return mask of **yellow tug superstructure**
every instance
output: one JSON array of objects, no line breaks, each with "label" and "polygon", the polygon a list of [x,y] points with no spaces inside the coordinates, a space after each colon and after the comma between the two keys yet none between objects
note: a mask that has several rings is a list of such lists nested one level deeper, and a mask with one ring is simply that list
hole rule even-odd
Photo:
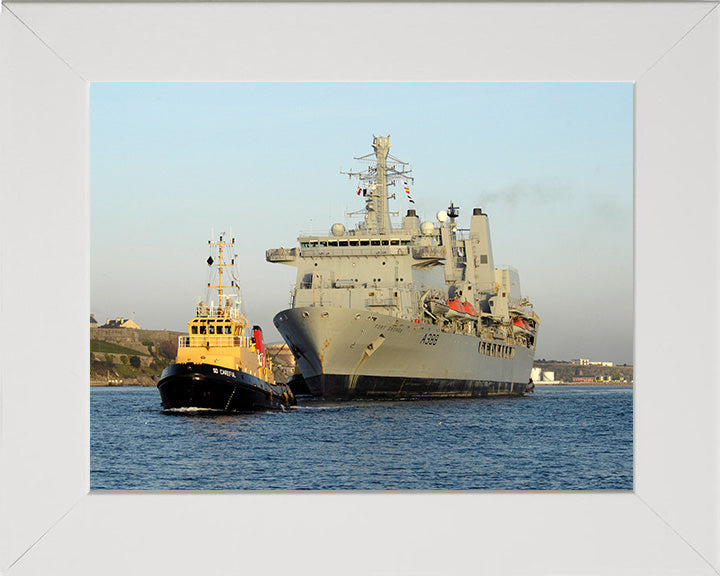
[{"label": "yellow tug superstructure", "polygon": [[238,284],[234,278],[228,287],[222,282],[225,269],[235,265],[233,257],[229,265],[223,255],[234,245],[235,240],[225,241],[221,235],[218,241],[210,240],[208,244],[217,255],[217,262],[211,255],[207,261],[209,267],[217,270],[217,284],[208,283],[208,289],[217,291],[218,306],[200,301],[196,309],[196,315],[187,324],[188,334],[179,337],[176,361],[164,370],[158,383],[163,409],[206,409],[226,411],[244,411],[286,408],[296,403],[289,386],[275,382],[271,362],[264,344],[260,326],[250,326],[240,307]]}]

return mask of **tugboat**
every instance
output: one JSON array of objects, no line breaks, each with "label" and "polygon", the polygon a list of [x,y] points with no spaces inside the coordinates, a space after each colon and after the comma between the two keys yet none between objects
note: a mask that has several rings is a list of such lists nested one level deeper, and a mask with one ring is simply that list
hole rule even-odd
[{"label": "tugboat", "polygon": [[219,241],[210,240],[208,244],[217,257],[217,262],[210,256],[207,261],[208,267],[217,269],[217,285],[208,284],[208,289],[217,290],[218,304],[199,302],[195,315],[187,324],[188,334],[179,337],[176,361],[163,371],[158,383],[163,409],[211,410],[225,412],[242,412],[264,410],[282,410],[297,404],[289,386],[275,382],[270,358],[264,344],[260,326],[250,326],[240,309],[239,286],[234,278],[229,286],[223,285],[223,271],[234,264],[234,257],[228,265],[223,259],[223,252],[233,246],[236,239],[226,242],[220,234]]}]

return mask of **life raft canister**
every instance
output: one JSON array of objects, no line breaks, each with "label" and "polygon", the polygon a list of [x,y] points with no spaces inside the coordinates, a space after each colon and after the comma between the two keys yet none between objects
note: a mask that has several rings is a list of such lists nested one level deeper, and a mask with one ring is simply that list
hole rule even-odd
[{"label": "life raft canister", "polygon": [[253,335],[252,339],[254,346],[256,350],[261,356],[262,362],[263,367],[268,367],[266,351],[264,344],[262,330],[259,326],[253,326]]}]

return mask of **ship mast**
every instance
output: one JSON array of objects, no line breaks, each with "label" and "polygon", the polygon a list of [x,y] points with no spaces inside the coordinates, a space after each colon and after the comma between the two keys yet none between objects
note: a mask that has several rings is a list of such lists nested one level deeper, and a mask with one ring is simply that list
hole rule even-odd
[{"label": "ship mast", "polygon": [[377,161],[376,168],[376,200],[377,204],[375,213],[377,232],[380,234],[388,234],[391,230],[391,225],[388,210],[387,177],[387,159],[390,147],[389,136],[387,137],[375,137],[373,144]]},{"label": "ship mast", "polygon": [[[363,171],[355,172],[340,172],[350,177],[357,176],[361,183],[370,184],[365,190],[366,208],[366,214],[365,218],[368,234],[388,235],[393,230],[390,219],[388,186],[394,185],[396,179],[404,178],[413,181],[408,163],[402,161],[389,154],[390,140],[389,136],[375,136],[373,142],[374,153],[354,159],[359,160],[372,160],[374,155],[375,165]],[[393,161],[392,165],[388,167],[388,159]]]},{"label": "ship mast", "polygon": [[[224,268],[234,265],[234,259],[231,260],[231,264],[226,264],[223,260],[223,249],[227,246],[233,246],[235,242],[234,238],[229,242],[224,242],[221,234],[217,243],[212,240],[208,241],[208,246],[216,246],[218,250],[218,262],[215,264],[211,255],[207,260],[208,266],[213,267],[218,269],[218,285],[212,286],[208,282],[208,288],[213,288],[217,290],[219,299],[218,311],[223,310],[232,303],[229,296],[224,296],[224,289],[225,287],[222,280]],[[222,302],[224,298],[226,302]]]}]

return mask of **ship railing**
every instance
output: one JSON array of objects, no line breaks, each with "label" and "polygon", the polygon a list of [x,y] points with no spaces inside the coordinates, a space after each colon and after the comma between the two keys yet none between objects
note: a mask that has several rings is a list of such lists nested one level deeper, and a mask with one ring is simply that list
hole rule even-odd
[{"label": "ship railing", "polygon": [[231,347],[242,346],[244,338],[238,336],[228,335],[183,335],[178,338],[178,348],[199,347]]},{"label": "ship railing", "polygon": [[367,299],[367,306],[372,307],[394,307],[399,305],[397,298],[389,297],[371,297]]},{"label": "ship railing", "polygon": [[442,259],[446,258],[446,250],[444,246],[417,246],[412,248],[412,255],[414,259]]},{"label": "ship railing", "polygon": [[239,319],[242,314],[239,308],[235,306],[227,306],[223,307],[217,306],[211,306],[203,304],[196,307],[196,312],[197,316],[204,317],[214,317],[218,316],[223,317],[228,317],[232,319]]},{"label": "ship railing", "polygon": [[280,248],[278,249],[272,249],[266,250],[266,260],[270,262],[285,262],[297,260],[298,252],[297,248],[284,249],[286,248]]},{"label": "ship railing", "polygon": [[346,247],[302,247],[302,255],[306,257],[323,257],[364,256],[375,256],[379,255],[396,256],[400,256],[409,254],[409,247],[405,246],[386,246],[368,245],[370,246]]}]

